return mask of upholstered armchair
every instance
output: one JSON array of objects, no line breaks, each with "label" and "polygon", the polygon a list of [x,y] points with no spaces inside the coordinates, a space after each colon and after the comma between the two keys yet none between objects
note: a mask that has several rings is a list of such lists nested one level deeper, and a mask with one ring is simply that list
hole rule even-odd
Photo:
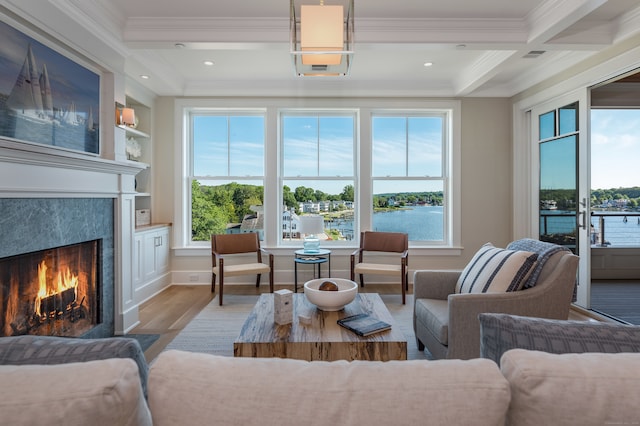
[{"label": "upholstered armchair", "polygon": [[480,326],[478,316],[482,313],[504,313],[524,316],[567,320],[575,288],[578,258],[569,251],[547,243],[534,242],[540,246],[540,254],[528,273],[523,275],[523,280],[531,278],[535,281],[526,281],[528,288],[507,290],[507,284],[499,283],[502,288],[499,292],[460,293],[460,283],[463,271],[439,270],[419,270],[414,273],[414,307],[413,324],[419,350],[428,349],[434,358],[465,359],[477,358],[480,354]]},{"label": "upholstered armchair", "polygon": [[[224,281],[226,277],[256,274],[256,288],[260,285],[261,274],[269,273],[269,280],[270,292],[274,293],[274,256],[260,246],[260,241],[257,233],[246,233],[242,234],[211,234],[212,270],[211,292],[215,291],[216,276],[219,280],[219,306],[223,305],[223,291]],[[267,263],[263,262],[263,255],[267,258]]]}]

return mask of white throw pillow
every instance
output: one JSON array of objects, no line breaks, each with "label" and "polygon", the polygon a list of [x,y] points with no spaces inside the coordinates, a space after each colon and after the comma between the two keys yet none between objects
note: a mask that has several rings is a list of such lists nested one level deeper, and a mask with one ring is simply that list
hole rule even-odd
[{"label": "white throw pillow", "polygon": [[490,243],[486,243],[477,252],[462,272],[456,284],[456,293],[493,293],[517,291],[523,287],[537,260],[537,254],[533,252],[510,250],[495,247]]}]

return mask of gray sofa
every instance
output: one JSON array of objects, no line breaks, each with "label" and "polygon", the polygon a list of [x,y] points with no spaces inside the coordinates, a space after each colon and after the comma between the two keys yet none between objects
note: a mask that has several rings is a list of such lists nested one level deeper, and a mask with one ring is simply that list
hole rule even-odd
[{"label": "gray sofa", "polygon": [[478,315],[482,313],[505,313],[526,316],[556,319],[567,319],[575,286],[578,258],[569,251],[561,249],[550,251],[546,243],[523,240],[527,244],[531,242],[544,246],[546,251],[550,254],[532,275],[535,280],[532,287],[516,291],[493,293],[456,293],[455,288],[462,271],[440,270],[419,270],[414,273],[414,306],[413,325],[419,349],[427,348],[434,358],[463,359],[477,358],[480,354],[480,328]]}]

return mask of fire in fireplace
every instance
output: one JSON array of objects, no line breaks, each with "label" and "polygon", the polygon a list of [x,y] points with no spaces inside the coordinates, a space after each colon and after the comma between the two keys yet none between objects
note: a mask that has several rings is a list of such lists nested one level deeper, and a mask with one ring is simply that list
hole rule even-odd
[{"label": "fire in fireplace", "polygon": [[76,244],[8,257],[0,260],[0,308],[0,336],[23,335],[80,336],[100,322],[100,273],[99,263],[100,239]]}]

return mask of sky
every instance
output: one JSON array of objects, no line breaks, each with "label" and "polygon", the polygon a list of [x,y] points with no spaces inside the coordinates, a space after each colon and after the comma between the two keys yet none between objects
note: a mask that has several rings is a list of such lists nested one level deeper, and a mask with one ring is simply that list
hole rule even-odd
[{"label": "sky", "polygon": [[591,189],[605,189],[640,186],[640,110],[602,110],[591,110]]},{"label": "sky", "polygon": [[[352,175],[353,120],[349,117],[302,117],[289,117],[285,124],[284,160],[286,165],[284,175],[295,179],[286,181],[293,191],[296,186],[306,186],[333,194],[340,193],[349,180],[342,179]],[[225,116],[200,117],[199,133],[193,136],[203,143],[196,143],[194,166],[194,175],[263,176],[264,125],[261,116],[232,118],[228,128]],[[640,186],[640,110],[593,109],[591,113],[591,189],[601,189]],[[374,158],[382,159],[372,165],[374,175],[383,176],[404,173],[408,163],[408,176],[415,176],[413,164],[428,168],[436,177],[441,171],[439,161],[442,148],[436,143],[441,137],[438,122],[417,122],[412,124],[416,134],[428,136],[412,145],[421,147],[407,155],[397,142],[403,140],[404,125],[395,118],[384,117],[374,124]],[[400,187],[407,191],[441,191],[440,183],[433,182],[427,186],[425,182],[407,181],[374,181],[374,193],[395,192]],[[567,168],[554,163],[554,159],[561,156],[556,152],[549,152],[550,170],[545,175],[551,180],[541,184],[543,188],[563,188],[571,185],[576,172],[558,173]],[[295,181],[296,177],[307,177],[330,176],[336,179],[320,184],[316,181],[304,180]],[[229,171],[225,160],[229,155],[231,159],[230,164],[235,167]],[[233,141],[228,154],[227,136]],[[320,126],[320,144],[318,148],[318,126]],[[323,129],[331,129],[331,133],[323,133]],[[222,169],[213,170],[212,165]],[[415,134],[409,130],[410,138]]]},{"label": "sky", "polygon": [[[354,185],[355,129],[355,116],[351,114],[339,115],[324,114],[312,115],[290,115],[284,118],[282,124],[283,139],[282,156],[284,167],[285,184],[293,190],[300,185],[331,194],[340,194],[346,185]],[[205,115],[199,111],[194,119],[194,175],[202,177],[209,176],[222,176],[237,177],[260,176],[264,174],[264,121],[260,115],[248,116]],[[411,177],[442,176],[442,147],[443,117],[412,117],[406,120],[402,117],[385,116],[374,119],[373,136],[374,140],[373,149],[374,161],[372,165],[374,176],[407,176]],[[399,188],[407,192],[442,191],[442,181],[431,182],[406,180],[402,181],[374,181],[374,193],[384,193],[397,192]],[[314,181],[314,177],[330,178],[330,180]],[[409,151],[404,148],[408,137]]]}]

